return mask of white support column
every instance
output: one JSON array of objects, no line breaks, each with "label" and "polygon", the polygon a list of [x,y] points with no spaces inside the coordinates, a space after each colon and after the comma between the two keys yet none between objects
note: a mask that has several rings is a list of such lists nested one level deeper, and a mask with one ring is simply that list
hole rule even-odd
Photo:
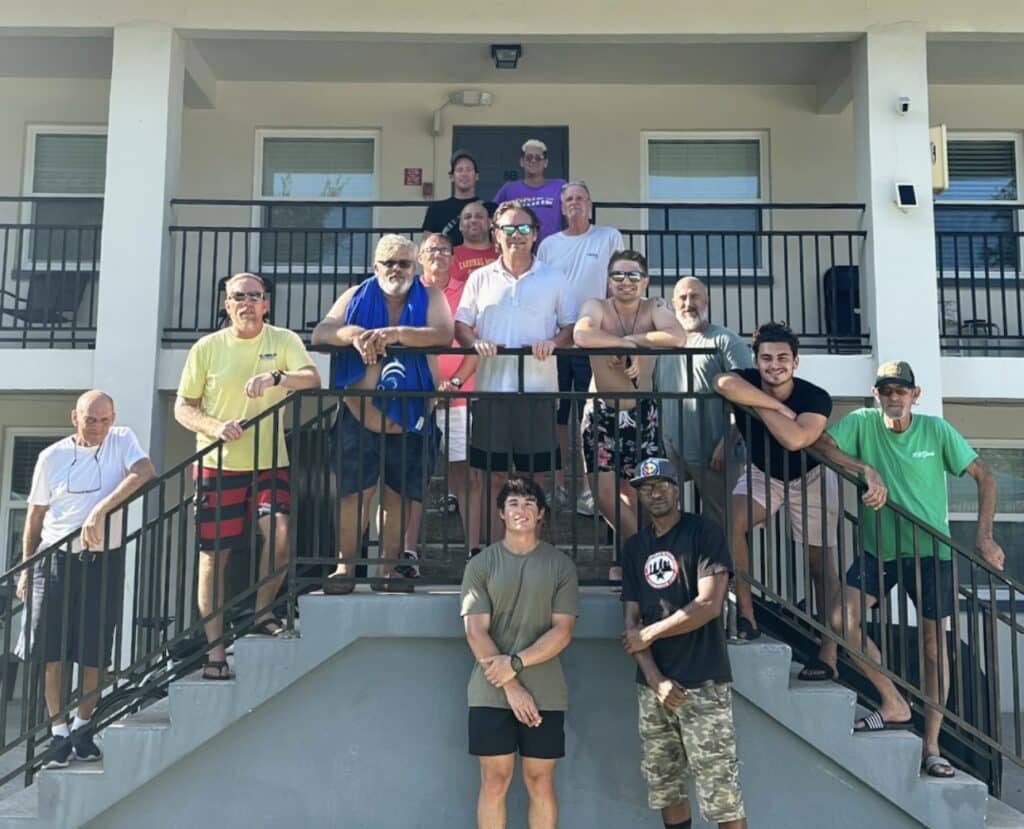
[{"label": "white support column", "polygon": [[[862,301],[867,310],[876,362],[903,359],[911,363],[923,392],[919,409],[925,413],[942,414],[942,393],[929,141],[927,58],[926,30],[918,24],[902,23],[872,29],[853,45],[852,60],[857,196],[866,204],[867,243],[864,256],[866,295]],[[895,183],[908,182],[916,186],[918,205],[903,212],[895,204]],[[910,112],[899,114],[899,98],[910,98]]]},{"label": "white support column", "polygon": [[162,410],[158,403],[156,376],[162,318],[163,281],[170,268],[171,247],[167,232],[171,199],[177,189],[184,82],[184,47],[172,27],[161,24],[131,24],[115,27],[109,111],[107,161],[98,305],[98,322],[94,384],[114,396],[119,424],[131,426],[157,463],[161,460],[163,444]]},{"label": "white support column", "polygon": [[[115,399],[118,423],[131,427],[160,469],[163,454],[165,417],[156,386],[165,278],[170,272],[171,247],[167,231],[171,213],[169,202],[176,190],[179,163],[184,81],[184,50],[182,41],[171,26],[159,24],[131,24],[115,27],[109,111],[107,159],[100,272],[94,385],[110,393]],[[123,659],[130,655],[136,585],[133,577],[138,550],[129,544],[125,552],[125,588],[121,634]],[[129,527],[138,527],[142,520],[141,504],[129,511]]]}]

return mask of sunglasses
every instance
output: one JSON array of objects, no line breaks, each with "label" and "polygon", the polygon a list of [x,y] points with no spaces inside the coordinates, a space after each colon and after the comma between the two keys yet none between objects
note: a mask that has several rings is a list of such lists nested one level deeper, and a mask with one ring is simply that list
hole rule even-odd
[{"label": "sunglasses", "polygon": [[389,259],[387,260],[378,260],[378,264],[387,269],[395,268],[396,267],[404,270],[413,267],[413,261],[409,259]]},{"label": "sunglasses", "polygon": [[449,256],[453,254],[452,249],[444,247],[428,247],[424,248],[423,252],[430,255],[444,255]]},{"label": "sunglasses", "polygon": [[516,225],[512,224],[506,224],[498,227],[499,230],[505,234],[505,236],[510,237],[517,233],[520,235],[525,236],[531,234],[535,228],[530,224],[520,224]]},{"label": "sunglasses", "polygon": [[647,275],[641,271],[613,271],[609,273],[609,279],[616,283],[621,283],[627,279],[633,283],[640,283]]},{"label": "sunglasses", "polygon": [[546,160],[544,155],[526,154],[523,157],[525,161],[530,162],[534,162]]},{"label": "sunglasses", "polygon": [[264,292],[234,292],[229,295],[229,298],[235,302],[251,301],[256,302],[262,301],[266,296]]}]

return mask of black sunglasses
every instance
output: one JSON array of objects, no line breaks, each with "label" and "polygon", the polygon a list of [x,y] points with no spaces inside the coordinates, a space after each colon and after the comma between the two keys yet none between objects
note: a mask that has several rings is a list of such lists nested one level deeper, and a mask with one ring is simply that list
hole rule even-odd
[{"label": "black sunglasses", "polygon": [[609,273],[609,279],[616,283],[621,283],[627,279],[633,283],[637,283],[643,280],[647,275],[641,271],[620,271],[616,270]]},{"label": "black sunglasses", "polygon": [[266,295],[264,292],[234,292],[228,295],[230,299],[236,302],[243,302],[247,300],[258,302],[263,300]]},{"label": "black sunglasses", "polygon": [[397,267],[404,270],[412,267],[413,261],[409,259],[390,259],[386,260],[378,260],[378,264],[387,269],[389,269]]},{"label": "black sunglasses", "polygon": [[532,224],[527,224],[507,224],[498,226],[498,229],[508,237],[511,237],[518,232],[520,235],[525,236],[533,232],[534,229]]}]

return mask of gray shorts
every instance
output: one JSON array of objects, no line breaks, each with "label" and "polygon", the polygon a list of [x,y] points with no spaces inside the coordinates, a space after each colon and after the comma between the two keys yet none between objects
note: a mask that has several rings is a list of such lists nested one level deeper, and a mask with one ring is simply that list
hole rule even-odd
[{"label": "gray shorts", "polygon": [[469,461],[473,468],[505,472],[515,470],[526,472],[542,472],[560,467],[556,428],[556,401],[552,399],[535,399],[517,396],[510,399],[483,399],[472,402]]}]

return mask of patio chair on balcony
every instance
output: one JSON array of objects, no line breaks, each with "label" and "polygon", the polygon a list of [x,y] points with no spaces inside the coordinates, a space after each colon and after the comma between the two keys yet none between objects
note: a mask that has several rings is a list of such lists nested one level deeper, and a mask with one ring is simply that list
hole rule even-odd
[{"label": "patio chair on balcony", "polygon": [[5,289],[0,290],[0,313],[14,318],[28,325],[62,325],[74,321],[87,287],[96,277],[96,271],[72,270],[17,270],[12,272],[13,280],[29,283],[25,296]]},{"label": "patio chair on balcony", "polygon": [[823,275],[826,332],[828,336],[828,353],[858,353],[861,349],[861,320],[859,267],[854,265],[831,266]]}]

